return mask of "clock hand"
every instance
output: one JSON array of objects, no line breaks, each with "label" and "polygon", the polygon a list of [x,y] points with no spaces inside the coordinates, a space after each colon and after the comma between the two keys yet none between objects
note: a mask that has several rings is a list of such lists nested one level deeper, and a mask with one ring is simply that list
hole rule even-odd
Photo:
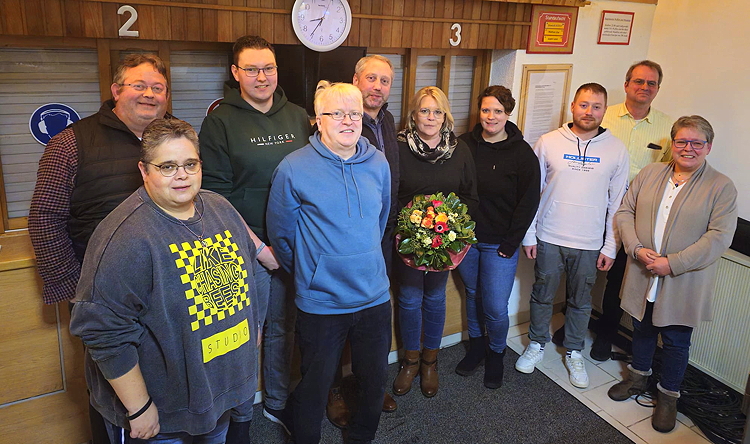
[{"label": "clock hand", "polygon": [[310,35],[310,38],[313,38],[314,32],[321,26],[323,19],[321,18],[319,22],[313,30]]}]

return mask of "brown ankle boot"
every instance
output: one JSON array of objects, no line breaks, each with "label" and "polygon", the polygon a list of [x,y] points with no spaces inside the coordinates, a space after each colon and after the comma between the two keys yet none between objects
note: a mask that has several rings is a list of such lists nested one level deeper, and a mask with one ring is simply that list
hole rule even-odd
[{"label": "brown ankle boot", "polygon": [[396,411],[397,409],[397,404],[396,402],[390,394],[386,392],[384,396],[382,411],[387,413],[391,413]]},{"label": "brown ankle boot", "polygon": [[420,371],[420,383],[422,392],[424,396],[430,398],[436,395],[439,386],[437,366],[437,359],[438,349],[424,349],[422,355]]},{"label": "brown ankle boot", "polygon": [[670,432],[676,426],[677,405],[677,401],[680,397],[680,393],[664,389],[660,384],[657,384],[657,403],[652,418],[652,427],[657,431],[664,433]]},{"label": "brown ankle boot", "polygon": [[647,390],[649,377],[652,373],[651,369],[645,372],[634,369],[629,363],[628,367],[629,373],[624,380],[612,386],[608,391],[609,398],[616,401],[623,401],[629,399],[631,396],[638,395]]},{"label": "brown ankle boot", "polygon": [[419,361],[420,355],[419,350],[406,350],[401,362],[400,370],[393,384],[393,392],[397,395],[404,395],[410,391],[413,381],[419,370]]}]

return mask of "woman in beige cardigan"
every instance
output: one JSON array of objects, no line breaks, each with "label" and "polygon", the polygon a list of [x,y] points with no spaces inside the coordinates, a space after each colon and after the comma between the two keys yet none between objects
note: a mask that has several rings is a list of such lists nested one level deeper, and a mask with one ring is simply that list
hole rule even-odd
[{"label": "woman in beige cardigan", "polygon": [[621,401],[646,389],[658,335],[662,338],[662,370],[658,388],[656,408],[652,418],[652,428],[665,433],[674,429],[680,386],[687,366],[690,341],[693,329],[701,321],[711,319],[711,305],[718,260],[731,243],[737,221],[736,188],[731,180],[711,167],[704,159],[711,150],[714,133],[710,123],[700,116],[683,116],[675,122],[671,131],[673,160],[669,163],[656,163],[647,166],[636,176],[614,218],[628,256],[620,306],[633,317],[633,359],[626,379],[610,388],[608,394],[611,399]]}]

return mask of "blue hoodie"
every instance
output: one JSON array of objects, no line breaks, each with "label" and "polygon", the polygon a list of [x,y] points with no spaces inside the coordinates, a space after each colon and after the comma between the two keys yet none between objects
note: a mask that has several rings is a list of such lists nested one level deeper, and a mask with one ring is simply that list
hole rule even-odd
[{"label": "blue hoodie", "polygon": [[322,144],[320,133],[316,132],[306,146],[286,156],[274,172],[267,211],[268,234],[279,262],[288,271],[295,275],[296,307],[307,313],[323,315],[352,313],[382,304],[389,300],[389,285],[382,250],[380,245],[390,210],[390,173],[386,157],[363,137],[358,140],[355,154],[345,161]]}]

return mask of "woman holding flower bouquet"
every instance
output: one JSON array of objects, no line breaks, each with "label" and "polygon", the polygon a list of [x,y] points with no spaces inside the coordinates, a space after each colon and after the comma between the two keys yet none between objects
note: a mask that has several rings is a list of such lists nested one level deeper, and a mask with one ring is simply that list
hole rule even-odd
[{"label": "woman holding flower bouquet", "polygon": [[516,103],[510,91],[502,86],[494,85],[486,88],[478,97],[480,121],[473,130],[459,137],[469,146],[477,167],[477,177],[480,206],[474,214],[478,243],[473,245],[458,269],[465,286],[469,347],[466,355],[456,368],[456,373],[463,376],[472,375],[486,356],[484,382],[485,387],[496,389],[502,385],[506,340],[509,327],[508,304],[514,281],[518,260],[518,248],[536,213],[540,198],[540,171],[538,159],[516,125],[507,120]]},{"label": "woman holding flower bouquet", "polygon": [[[459,230],[451,228],[460,220],[471,221],[466,214],[466,205],[470,212],[478,203],[475,178],[475,167],[468,147],[453,134],[453,119],[447,97],[439,88],[431,86],[420,89],[410,102],[409,117],[406,128],[398,134],[400,163],[399,200],[402,207],[413,201],[425,210],[404,209],[399,219],[399,232],[409,223],[424,229],[421,234],[399,245],[400,252],[408,251],[416,253],[407,258],[417,269],[400,262],[394,267],[397,275],[400,333],[405,351],[400,371],[393,385],[395,395],[405,395],[410,389],[418,371],[422,393],[427,397],[433,397],[438,391],[437,355],[443,333],[446,311],[446,288],[449,267],[433,267],[437,262],[427,262],[427,258],[446,258],[450,267],[451,263],[445,248],[457,244],[465,245],[458,236],[474,242],[473,224]],[[452,196],[452,208],[437,199],[426,204],[424,196],[442,192],[446,196],[454,192],[461,201]],[[424,332],[424,341],[420,359],[420,338]],[[416,255],[418,251],[426,251],[426,256]]]}]

